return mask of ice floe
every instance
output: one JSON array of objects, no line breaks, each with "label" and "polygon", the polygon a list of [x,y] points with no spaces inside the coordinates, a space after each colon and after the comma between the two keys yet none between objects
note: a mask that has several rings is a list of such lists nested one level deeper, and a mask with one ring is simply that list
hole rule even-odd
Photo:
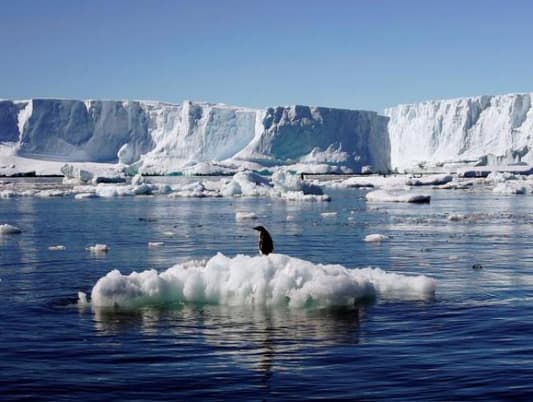
[{"label": "ice floe", "polygon": [[381,190],[376,190],[370,192],[366,194],[367,201],[372,202],[394,202],[417,203],[429,203],[431,198],[430,195],[407,192],[397,192]]},{"label": "ice floe", "polygon": [[390,238],[389,237],[389,236],[381,234],[370,234],[366,236],[365,235],[364,241],[367,242],[380,242]]},{"label": "ice floe", "polygon": [[164,245],[164,242],[158,241],[152,241],[147,243],[148,247],[152,248],[159,247],[160,247]]},{"label": "ice floe", "polygon": [[86,250],[91,252],[94,253],[106,253],[109,251],[109,247],[105,244],[96,244],[86,248]]},{"label": "ice floe", "polygon": [[49,245],[48,250],[53,251],[62,251],[66,250],[66,246],[62,245],[53,245],[55,246],[50,246]]},{"label": "ice floe", "polygon": [[246,220],[254,220],[258,218],[257,216],[258,215],[253,212],[236,212],[235,217],[235,218],[237,221]]},{"label": "ice floe", "polygon": [[[422,275],[410,276],[386,272],[378,268],[349,269],[343,266],[318,264],[281,254],[271,254],[267,256],[254,256],[238,255],[232,258],[219,253],[208,260],[191,261],[173,266],[162,272],[153,269],[124,275],[117,270],[113,270],[96,282],[91,293],[91,302],[94,307],[138,308],[149,305],[159,305],[181,303],[207,303],[229,305],[287,306],[291,308],[320,307],[350,305],[364,299],[378,297],[394,297],[406,299],[426,299],[434,294],[436,287],[436,280]],[[80,296],[80,304],[84,301]]]}]

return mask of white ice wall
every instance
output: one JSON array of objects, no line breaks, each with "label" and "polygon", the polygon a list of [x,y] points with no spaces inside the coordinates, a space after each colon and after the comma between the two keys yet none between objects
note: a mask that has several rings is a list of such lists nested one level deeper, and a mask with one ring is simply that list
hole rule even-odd
[{"label": "white ice wall", "polygon": [[389,130],[391,145],[391,167],[400,169],[409,168],[420,162],[428,162],[432,164],[446,162],[457,162],[486,159],[491,163],[533,162],[533,127],[532,94],[510,94],[497,96],[487,96],[423,102],[418,104],[396,106],[385,110],[385,115],[390,117]]},{"label": "white ice wall", "polygon": [[372,165],[375,170],[384,171],[390,168],[389,159],[390,147],[386,127],[388,119],[373,112],[344,110],[302,106],[279,107],[261,110],[187,101],[177,105],[158,102],[132,101],[92,101],[35,99],[27,101],[0,101],[0,143],[12,143],[18,155],[38,159],[67,161],[123,163],[149,167],[151,172],[166,173],[201,161],[224,161],[238,164],[244,161],[251,161],[267,166],[297,163],[335,165],[358,172],[363,165]]}]

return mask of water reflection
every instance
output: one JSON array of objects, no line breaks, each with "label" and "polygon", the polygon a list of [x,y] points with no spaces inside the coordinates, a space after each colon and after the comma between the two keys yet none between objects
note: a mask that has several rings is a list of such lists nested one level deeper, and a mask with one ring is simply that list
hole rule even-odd
[{"label": "water reflection", "polygon": [[182,306],[172,309],[149,308],[127,311],[109,309],[93,308],[95,330],[99,335],[115,336],[125,333],[139,333],[160,342],[164,340],[178,346],[186,346],[190,351],[191,343],[199,349],[205,349],[206,344],[212,358],[227,362],[228,357],[235,364],[264,374],[266,380],[270,377],[273,370],[289,370],[296,366],[310,354],[318,354],[326,346],[358,343],[360,319],[364,311],[365,306],[307,310],[257,308],[206,305],[202,306]]}]

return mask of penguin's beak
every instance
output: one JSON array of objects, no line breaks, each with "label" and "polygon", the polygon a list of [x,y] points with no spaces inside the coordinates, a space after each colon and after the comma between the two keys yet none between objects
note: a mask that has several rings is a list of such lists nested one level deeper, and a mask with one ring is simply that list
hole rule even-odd
[{"label": "penguin's beak", "polygon": [[257,226],[252,229],[259,231],[260,231],[260,227],[258,226]]}]

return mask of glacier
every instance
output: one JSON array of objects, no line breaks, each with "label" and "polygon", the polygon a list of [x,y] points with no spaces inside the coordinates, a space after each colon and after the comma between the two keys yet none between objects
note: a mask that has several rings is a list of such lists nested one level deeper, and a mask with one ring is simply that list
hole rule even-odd
[{"label": "glacier", "polygon": [[480,96],[445,100],[429,101],[416,104],[400,105],[386,109],[384,114],[390,118],[388,127],[391,146],[391,164],[394,169],[406,170],[418,167],[465,165],[480,166],[493,166],[511,164],[533,164],[533,124],[532,93],[491,96]]},{"label": "glacier", "polygon": [[[160,175],[173,174],[196,175],[232,175],[243,169],[274,172],[279,166],[306,173],[384,173],[394,170],[401,172],[417,171],[454,172],[466,177],[488,175],[494,166],[514,165],[512,172],[520,173],[521,165],[533,165],[533,125],[532,94],[524,93],[439,100],[396,106],[385,109],[383,116],[375,112],[295,105],[259,109],[190,101],[174,104],[156,101],[72,100],[58,99],[0,100],[0,175],[6,176],[35,170],[37,175],[63,174],[64,163],[82,163],[80,168],[91,172],[96,176],[108,175],[110,165],[130,174]],[[460,172],[464,167],[475,170]]]},{"label": "glacier", "polygon": [[295,170],[308,173],[360,173],[366,165],[378,172],[390,171],[390,144],[387,129],[388,118],[371,111],[359,111],[310,106],[287,106],[258,109],[188,101],[178,104],[150,101],[33,99],[17,101],[0,100],[0,174],[17,170],[16,165],[25,161],[54,162],[46,172],[59,173],[65,162],[101,163],[127,166],[130,172],[156,175],[169,174],[191,174],[233,173],[240,168],[259,170],[291,165]]}]

